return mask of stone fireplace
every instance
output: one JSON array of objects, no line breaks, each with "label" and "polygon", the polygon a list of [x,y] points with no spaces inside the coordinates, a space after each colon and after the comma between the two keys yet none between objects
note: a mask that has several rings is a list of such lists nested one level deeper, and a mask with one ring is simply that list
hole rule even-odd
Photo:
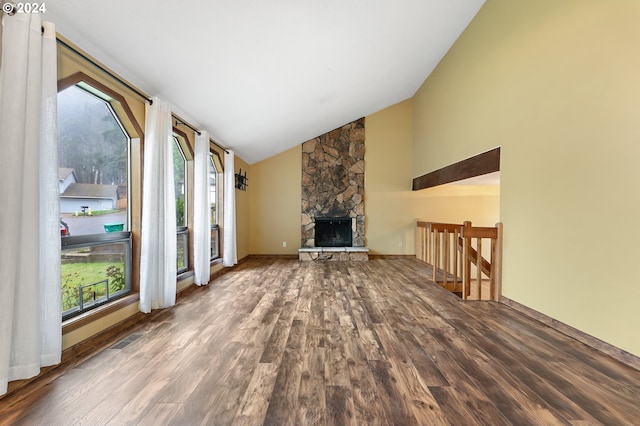
[{"label": "stone fireplace", "polygon": [[352,218],[315,218],[315,247],[353,247]]},{"label": "stone fireplace", "polygon": [[[344,259],[354,257],[347,253],[357,253],[359,257],[366,256],[365,241],[364,159],[365,149],[365,120],[362,118],[302,144],[302,190],[301,213],[301,245],[300,258],[331,258],[337,256],[329,255],[321,255],[314,257],[314,253],[341,253],[338,258]],[[327,235],[324,226],[332,223],[336,225],[340,221],[341,232],[351,232],[350,238],[345,238],[339,242],[334,241],[329,243],[325,242]],[[331,230],[328,236],[335,240],[335,230]]]}]

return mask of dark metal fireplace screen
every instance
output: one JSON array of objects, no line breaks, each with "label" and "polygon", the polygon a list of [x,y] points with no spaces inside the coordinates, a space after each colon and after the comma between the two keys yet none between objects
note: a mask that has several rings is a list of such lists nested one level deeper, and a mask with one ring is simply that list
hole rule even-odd
[{"label": "dark metal fireplace screen", "polygon": [[315,218],[315,246],[320,247],[351,247],[353,242],[352,219],[347,217],[348,218]]}]

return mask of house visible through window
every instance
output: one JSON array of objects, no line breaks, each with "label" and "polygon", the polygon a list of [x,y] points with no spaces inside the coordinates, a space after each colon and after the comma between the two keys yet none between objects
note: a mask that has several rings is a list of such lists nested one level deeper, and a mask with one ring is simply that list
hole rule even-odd
[{"label": "house visible through window", "polygon": [[63,319],[72,316],[130,292],[131,249],[128,206],[129,158],[130,139],[111,105],[114,99],[83,82],[62,90],[58,95],[60,224],[62,244],[62,301]]}]

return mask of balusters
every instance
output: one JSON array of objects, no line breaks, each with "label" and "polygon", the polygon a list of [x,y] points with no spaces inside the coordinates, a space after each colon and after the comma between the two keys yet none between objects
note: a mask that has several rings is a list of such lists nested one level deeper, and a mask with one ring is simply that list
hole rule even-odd
[{"label": "balusters", "polygon": [[[473,227],[469,221],[459,224],[455,224],[417,221],[416,230],[416,257],[432,266],[432,281],[442,284],[446,289],[452,281],[452,290],[456,291],[460,282],[462,283],[462,298],[466,300],[471,297],[483,300],[499,300],[501,292],[502,236],[503,228],[500,222],[494,227]],[[483,239],[490,239],[490,256],[488,261],[482,256],[483,248]],[[483,276],[489,281],[488,295],[482,291]],[[476,266],[475,275],[472,280],[472,265]]]}]

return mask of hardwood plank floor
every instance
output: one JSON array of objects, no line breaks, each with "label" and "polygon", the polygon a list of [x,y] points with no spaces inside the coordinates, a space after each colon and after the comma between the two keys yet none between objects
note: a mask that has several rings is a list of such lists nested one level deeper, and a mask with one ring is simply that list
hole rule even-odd
[{"label": "hardwood plank floor", "polygon": [[507,306],[492,302],[465,302],[429,280],[431,272],[425,264],[411,259],[373,259],[368,262],[301,262],[290,259],[260,257],[246,261],[208,286],[194,290],[174,307],[133,328],[126,338],[113,342],[83,362],[64,367],[48,381],[44,378],[0,400],[0,424],[30,425],[406,425],[551,425],[640,424],[640,372],[522,315]]}]

